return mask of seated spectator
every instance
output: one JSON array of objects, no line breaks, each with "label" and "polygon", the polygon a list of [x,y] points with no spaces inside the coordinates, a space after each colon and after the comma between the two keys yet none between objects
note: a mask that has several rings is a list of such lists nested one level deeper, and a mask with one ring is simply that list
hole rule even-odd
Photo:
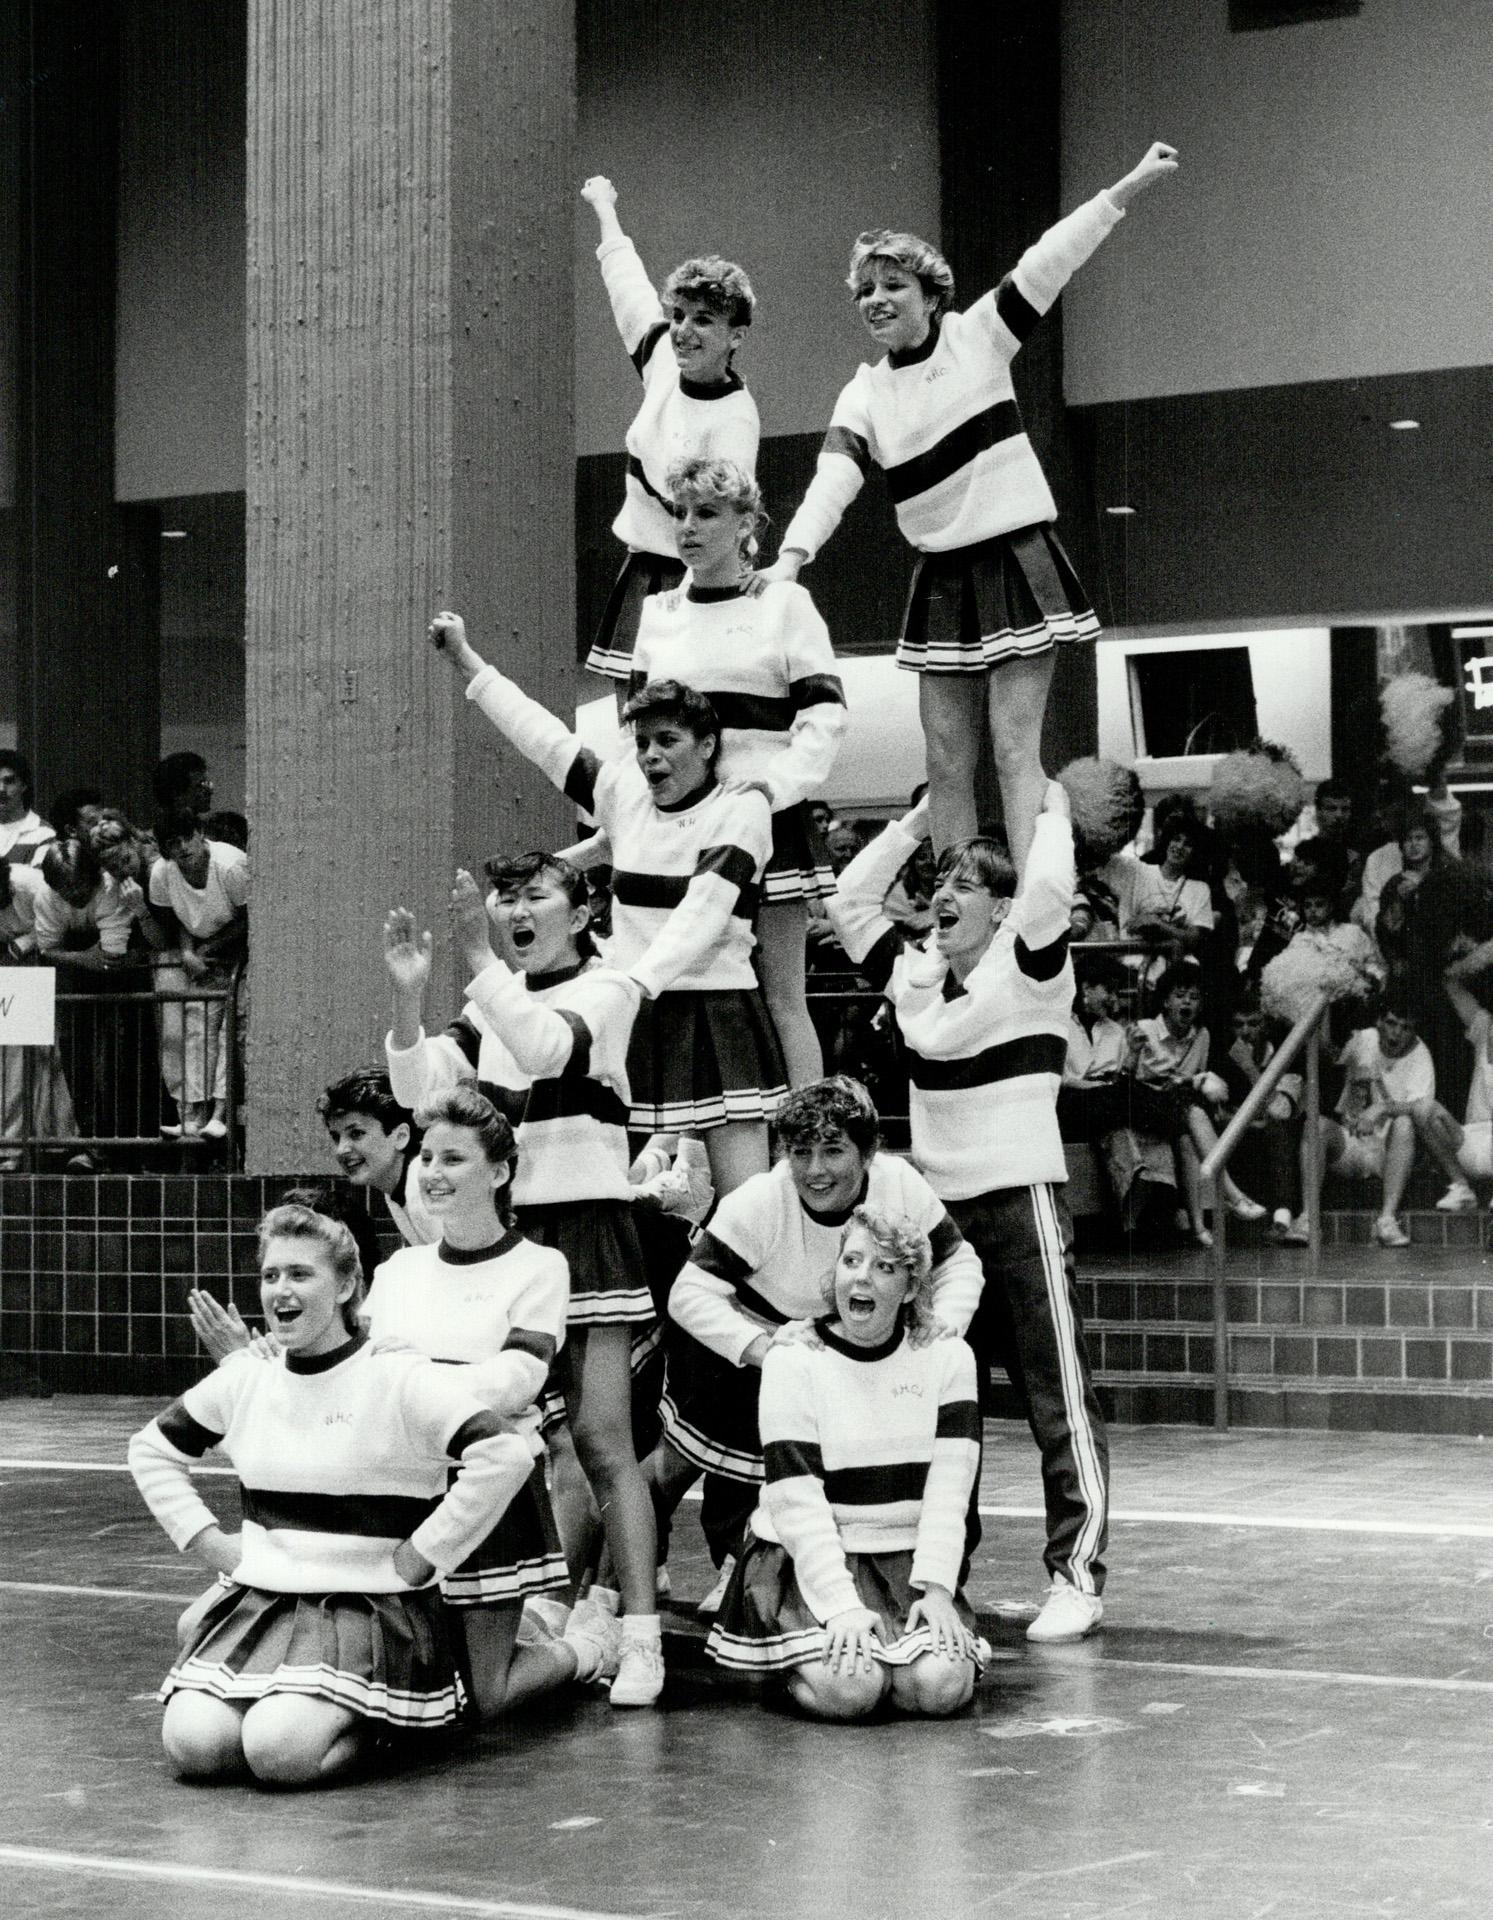
[{"label": "seated spectator", "polygon": [[1309,878],[1296,890],[1300,922],[1289,943],[1292,948],[1331,948],[1343,954],[1352,965],[1361,983],[1356,993],[1333,1009],[1350,1017],[1361,1016],[1366,1005],[1375,1002],[1387,979],[1387,966],[1372,938],[1354,922],[1341,917],[1341,894],[1328,878]]},{"label": "seated spectator", "polygon": [[[1155,986],[1158,1014],[1137,1022],[1132,1032],[1129,1057],[1136,1085],[1170,1097],[1162,1110],[1170,1115],[1170,1125],[1152,1130],[1150,1116],[1109,1135],[1109,1170],[1130,1224],[1139,1217],[1139,1182],[1182,1189],[1186,1211],[1178,1210],[1178,1222],[1202,1248],[1214,1243],[1205,1219],[1200,1163],[1218,1143],[1213,1114],[1225,1098],[1225,1083],[1208,1069],[1210,1036],[1201,1019],[1203,999],[1201,967],[1185,959],[1172,962]],[[1226,1171],[1221,1180],[1223,1202],[1236,1217],[1245,1220],[1261,1219],[1266,1209],[1243,1193]]]},{"label": "seated spectator", "polygon": [[[1417,1036],[1404,984],[1397,981],[1387,990],[1376,1023],[1353,1034],[1342,1054],[1343,1086],[1335,1118],[1323,1117],[1318,1172],[1380,1184],[1380,1204],[1372,1235],[1381,1247],[1404,1247],[1410,1239],[1397,1217],[1414,1162],[1416,1109],[1436,1097],[1436,1075],[1430,1052]],[[1307,1217],[1303,1211],[1283,1237],[1290,1244],[1307,1244]],[[1301,1174],[1303,1197],[1308,1191],[1306,1148],[1303,1140]]]},{"label": "seated spectator", "polygon": [[[157,975],[162,991],[218,990],[226,987],[247,951],[248,857],[237,848],[205,837],[196,814],[181,812],[163,818],[155,835],[161,852],[149,875],[149,901],[178,939],[172,962]],[[163,1122],[162,1132],[221,1140],[228,1132],[224,1001],[216,999],[168,1002],[182,1011],[169,1019],[163,1007],[162,1074],[181,1115],[179,1126]]]},{"label": "seated spectator", "polygon": [[[1284,1072],[1263,1111],[1257,1115],[1239,1149],[1238,1165],[1271,1212],[1269,1237],[1282,1241],[1294,1220],[1297,1183],[1297,1134],[1300,1123],[1303,1081],[1299,1072]],[[1230,1047],[1214,1064],[1227,1090],[1216,1117],[1225,1122],[1233,1118],[1258,1083],[1277,1051],[1262,1013],[1257,990],[1250,988],[1231,1014],[1232,1036]]]},{"label": "seated spectator", "polygon": [[1118,961],[1100,954],[1080,954],[1076,966],[1077,986],[1057,1107],[1061,1135],[1065,1141],[1096,1141],[1130,1118],[1128,1108],[1130,1040],[1126,1029],[1115,1016],[1130,982],[1127,971]]},{"label": "seated spectator", "polygon": [[1346,883],[1356,899],[1362,883],[1363,855],[1358,846],[1353,791],[1344,780],[1329,778],[1319,783],[1315,791],[1313,811],[1315,838],[1341,849],[1344,857]]},{"label": "seated spectator", "polygon": [[1155,840],[1135,869],[1128,911],[1121,930],[1125,937],[1143,940],[1156,950],[1156,958],[1144,970],[1145,983],[1152,984],[1169,963],[1184,957],[1198,958],[1216,920],[1204,859],[1207,831],[1188,804],[1173,804],[1160,812]]},{"label": "seated spectator", "polygon": [[[10,1046],[0,1047],[0,1137],[9,1142],[31,1137],[62,1142],[75,1140],[78,1132],[73,1103],[56,1045],[50,1048]],[[44,882],[37,868],[0,861],[0,964],[11,966],[33,963],[36,959],[35,900]],[[22,1164],[19,1150],[0,1150],[0,1171],[12,1171]]]},{"label": "seated spectator", "polygon": [[164,816],[186,811],[203,818],[211,811],[214,786],[205,760],[195,752],[181,751],[166,756],[159,762],[152,777],[153,793],[159,813]]},{"label": "seated spectator", "polygon": [[1472,953],[1453,963],[1445,972],[1445,991],[1463,1025],[1472,1054],[1473,1065],[1463,1123],[1459,1123],[1448,1109],[1432,1096],[1413,1102],[1411,1116],[1418,1136],[1445,1173],[1450,1184],[1435,1206],[1442,1211],[1472,1210],[1478,1202],[1470,1181],[1493,1179],[1493,1077],[1489,1077],[1493,1056],[1493,1017],[1470,988],[1469,981],[1487,965],[1487,954]]},{"label": "seated spectator", "polygon": [[1256,980],[1268,961],[1283,949],[1299,922],[1285,870],[1273,839],[1263,827],[1238,832],[1226,846],[1221,884],[1233,921],[1229,936],[1235,973]]},{"label": "seated spectator", "polygon": [[1381,810],[1385,840],[1368,854],[1364,862],[1360,894],[1350,916],[1368,931],[1375,932],[1382,894],[1388,882],[1405,869],[1404,846],[1406,833],[1419,825],[1428,829],[1431,853],[1419,859],[1422,872],[1435,857],[1457,858],[1462,813],[1461,804],[1443,785],[1420,797],[1405,789],[1396,805],[1386,804]]},{"label": "seated spectator", "polygon": [[51,824],[58,840],[84,839],[101,816],[104,803],[103,795],[95,787],[79,786],[66,789],[54,799],[50,812]]},{"label": "seated spectator", "polygon": [[53,829],[32,810],[33,775],[29,761],[19,751],[0,749],[0,859],[13,863],[31,863],[36,849],[56,838]]}]

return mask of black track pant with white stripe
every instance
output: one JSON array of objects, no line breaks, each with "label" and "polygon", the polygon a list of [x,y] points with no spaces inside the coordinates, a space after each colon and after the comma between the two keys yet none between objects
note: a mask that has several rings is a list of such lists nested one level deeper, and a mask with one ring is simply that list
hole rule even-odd
[{"label": "black track pant with white stripe", "polygon": [[967,1336],[980,1363],[982,1401],[987,1394],[990,1364],[1004,1368],[1018,1396],[1040,1450],[1047,1526],[1046,1566],[1083,1592],[1097,1594],[1103,1591],[1108,1517],[1109,1461],[1106,1427],[1096,1397],[1076,1293],[1071,1226],[1060,1190],[1046,1184],[993,1191],[967,1200],[947,1200],[948,1211],[979,1257],[986,1277],[980,1304]]}]

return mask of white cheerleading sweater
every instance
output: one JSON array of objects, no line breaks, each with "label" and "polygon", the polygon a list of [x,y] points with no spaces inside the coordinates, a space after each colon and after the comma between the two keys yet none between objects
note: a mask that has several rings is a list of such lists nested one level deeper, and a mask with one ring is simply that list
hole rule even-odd
[{"label": "white cheerleading sweater", "polygon": [[1067,1180],[1067,1173],[1055,1109],[1067,1049],[1074,978],[1068,947],[1075,874],[1071,826],[1060,814],[1039,814],[1020,890],[985,953],[960,987],[930,936],[925,947],[903,947],[881,904],[893,880],[920,843],[901,821],[892,823],[840,874],[828,911],[849,957],[891,1001],[904,1043],[909,1076],[909,1114],[913,1157],[943,1201],[962,1200],[1001,1189]]},{"label": "white cheerleading sweater", "polygon": [[589,1199],[631,1200],[627,1130],[630,1102],[626,1055],[640,990],[634,981],[596,962],[552,975],[523,975],[496,958],[469,984],[463,1013],[443,1034],[428,1037],[422,1028],[415,1044],[402,1050],[386,1035],[386,1050],[394,1097],[413,1112],[453,1085],[476,1081],[505,1113],[516,1132],[520,1158],[511,1195],[515,1206]]},{"label": "white cheerleading sweater", "polygon": [[240,1480],[242,1501],[241,1559],[232,1576],[243,1585],[273,1592],[400,1592],[409,1588],[393,1567],[394,1550],[406,1539],[440,1574],[456,1568],[488,1533],[530,1475],[541,1445],[536,1438],[512,1432],[473,1395],[470,1381],[410,1353],[373,1354],[361,1334],[327,1356],[268,1362],[248,1353],[235,1354],[130,1439],[129,1466],[147,1505],[180,1551],[218,1519],[191,1485],[191,1468],[211,1448],[221,1444]]},{"label": "white cheerleading sweater", "polygon": [[[738,1367],[750,1342],[785,1320],[820,1318],[826,1310],[824,1283],[835,1266],[842,1229],[854,1208],[833,1214],[815,1214],[803,1204],[785,1159],[768,1171],[753,1176],[724,1197],[692,1245],[690,1258],[675,1280],[668,1302],[669,1318],[700,1343]],[[863,1190],[854,1205],[908,1216],[929,1237],[933,1256],[933,1308],[943,1324],[963,1336],[977,1307],[984,1278],[979,1260],[923,1176],[902,1158],[878,1151],[869,1161]]]},{"label": "white cheerleading sweater", "polygon": [[564,1255],[509,1230],[496,1245],[470,1252],[441,1244],[400,1248],[376,1270],[364,1310],[373,1339],[400,1338],[437,1361],[461,1366],[466,1387],[484,1406],[529,1428],[538,1424],[536,1406],[563,1338],[569,1302],[569,1268]]},{"label": "white cheerleading sweater", "polygon": [[804,1600],[820,1622],[861,1604],[845,1555],[912,1553],[911,1585],[956,1591],[964,1551],[966,1512],[979,1470],[981,1432],[974,1354],[963,1340],[940,1339],[915,1348],[899,1330],[882,1349],[857,1348],[819,1324],[823,1348],[793,1345],[771,1349],[764,1363],[759,1408],[765,1475],[761,1500],[751,1522],[753,1534],[786,1549]]},{"label": "white cheerleading sweater", "polygon": [[781,542],[812,558],[830,537],[873,464],[884,470],[900,528],[911,545],[923,552],[943,552],[1056,518],[1056,506],[1019,414],[1009,367],[1019,348],[1070,278],[1124,216],[1104,192],[1044,232],[1004,280],[965,311],[943,314],[922,346],[858,368],[836,403],[814,477]]},{"label": "white cheerleading sweater", "polygon": [[688,589],[645,599],[632,659],[631,692],[651,681],[673,679],[709,697],[722,724],[718,774],[722,780],[766,782],[774,813],[819,792],[832,770],[846,726],[846,701],[827,627],[805,588],[779,581],[753,597],[734,589]]},{"label": "white cheerleading sweater", "polygon": [[696,991],[751,990],[758,985],[752,962],[761,880],[771,849],[771,813],[764,795],[730,792],[713,782],[689,805],[672,810],[659,808],[634,757],[605,763],[555,717],[489,664],[470,681],[466,697],[577,806],[592,814],[609,838],[613,863],[613,930],[607,953],[609,965],[630,975],[651,998],[667,990]]},{"label": "white cheerleading sweater", "polygon": [[[720,387],[704,387],[680,375],[659,298],[629,237],[603,242],[596,250],[618,331],[644,385],[644,400],[626,435],[627,465],[625,501],[613,524],[613,532],[631,548],[677,559],[676,528],[665,485],[670,468],[686,458],[728,458],[753,474],[760,436],[758,410],[752,397],[734,371]],[[617,677],[626,677],[626,655],[617,664]]]}]

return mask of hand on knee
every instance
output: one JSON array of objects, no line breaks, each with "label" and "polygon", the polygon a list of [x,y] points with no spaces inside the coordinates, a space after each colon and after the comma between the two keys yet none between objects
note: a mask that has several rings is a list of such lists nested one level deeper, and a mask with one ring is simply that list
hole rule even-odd
[{"label": "hand on knee", "polygon": [[812,1666],[798,1669],[789,1678],[789,1690],[801,1708],[815,1716],[831,1720],[848,1721],[868,1717],[880,1705],[888,1686],[887,1671],[878,1664],[869,1672],[838,1673],[821,1661]]}]

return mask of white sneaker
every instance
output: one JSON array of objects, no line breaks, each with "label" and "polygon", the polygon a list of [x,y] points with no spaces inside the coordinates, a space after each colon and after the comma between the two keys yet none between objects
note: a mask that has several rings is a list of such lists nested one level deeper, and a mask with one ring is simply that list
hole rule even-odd
[{"label": "white sneaker", "polygon": [[621,1626],[617,1618],[600,1607],[583,1599],[572,1611],[562,1638],[577,1656],[577,1679],[583,1681],[612,1680],[618,1672],[621,1658]]},{"label": "white sneaker", "polygon": [[1309,1244],[1309,1222],[1307,1214],[1303,1212],[1290,1221],[1280,1234],[1281,1244],[1304,1246]]},{"label": "white sneaker", "polygon": [[1402,1248],[1411,1245],[1410,1236],[1393,1215],[1383,1214],[1376,1219],[1373,1229],[1373,1238],[1379,1246],[1389,1248]]},{"label": "white sneaker", "polygon": [[1103,1605],[1099,1596],[1083,1593],[1059,1576],[1053,1576],[1048,1596],[1037,1616],[1028,1627],[1026,1636],[1029,1641],[1044,1644],[1058,1644],[1076,1641],[1095,1631],[1103,1620]]},{"label": "white sneaker", "polygon": [[641,1707],[653,1705],[662,1693],[665,1677],[665,1664],[661,1644],[652,1641],[623,1639],[616,1675],[611,1684],[609,1697],[612,1705],[620,1707]]},{"label": "white sneaker", "polygon": [[1448,1212],[1458,1212],[1475,1210],[1478,1204],[1476,1194],[1467,1182],[1460,1180],[1453,1180],[1449,1185],[1445,1192],[1435,1203],[1436,1210]]},{"label": "white sneaker", "polygon": [[727,1555],[721,1567],[718,1579],[710,1591],[697,1605],[696,1612],[698,1616],[713,1616],[719,1613],[728,1585],[737,1565],[735,1556]]},{"label": "white sneaker", "polygon": [[1240,1220],[1253,1222],[1265,1217],[1267,1210],[1263,1204],[1240,1192],[1226,1202],[1227,1208],[1231,1216]]}]

